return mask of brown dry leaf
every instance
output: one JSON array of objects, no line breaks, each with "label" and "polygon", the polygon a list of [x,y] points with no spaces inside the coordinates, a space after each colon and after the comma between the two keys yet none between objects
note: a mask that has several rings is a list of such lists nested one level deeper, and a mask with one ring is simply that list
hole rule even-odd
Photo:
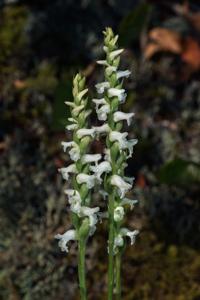
[{"label": "brown dry leaf", "polygon": [[22,89],[26,87],[26,82],[21,80],[15,80],[13,83],[15,88],[18,89]]},{"label": "brown dry leaf", "polygon": [[181,57],[183,61],[191,66],[193,70],[198,70],[200,67],[200,46],[198,42],[192,38],[191,37],[187,37],[184,44],[185,45],[184,49],[181,55]]},{"label": "brown dry leaf", "polygon": [[152,41],[147,44],[144,53],[145,58],[149,58],[153,56],[156,53],[160,51],[164,51],[171,52],[176,54],[180,54],[182,51],[182,41],[181,37],[178,33],[168,29],[162,28],[153,28],[149,33],[149,39]]},{"label": "brown dry leaf", "polygon": [[141,188],[142,188],[146,187],[147,183],[146,184],[146,180],[143,174],[140,173],[137,179],[136,184],[138,186]]}]

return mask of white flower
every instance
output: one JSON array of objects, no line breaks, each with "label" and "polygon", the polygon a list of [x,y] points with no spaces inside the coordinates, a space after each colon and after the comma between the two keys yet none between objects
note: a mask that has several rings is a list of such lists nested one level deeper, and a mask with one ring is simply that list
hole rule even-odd
[{"label": "white flower", "polygon": [[81,184],[85,183],[87,185],[88,189],[90,189],[94,187],[95,183],[95,177],[94,175],[90,175],[82,173],[81,173],[77,175],[76,179],[79,184]]},{"label": "white flower", "polygon": [[90,226],[90,227],[94,227],[96,225],[97,221],[97,211],[98,213],[100,209],[99,207],[91,208],[86,206],[82,206],[80,210],[79,215],[81,217],[87,217],[89,218]]},{"label": "white flower", "polygon": [[[96,107],[96,110],[98,117],[99,120],[101,120],[105,121],[107,119],[107,115],[110,111],[110,105],[106,102],[107,101],[103,98],[99,99],[95,99],[91,100],[95,103]],[[100,109],[99,106],[101,105],[102,105]]]},{"label": "white flower", "polygon": [[73,141],[69,142],[61,142],[61,144],[63,147],[63,151],[66,152],[66,149],[75,145],[75,142]]},{"label": "white flower", "polygon": [[114,88],[109,88],[108,91],[108,95],[111,97],[118,97],[120,103],[124,103],[124,102],[126,98],[126,94],[124,89]]},{"label": "white flower", "polygon": [[110,128],[107,123],[102,124],[104,125],[98,126],[94,126],[93,128],[95,132],[97,135],[98,136],[100,135],[98,134],[106,133],[110,131]]},{"label": "white flower", "polygon": [[106,100],[104,99],[106,98],[95,99],[97,98],[93,99],[92,98],[92,102],[94,102],[96,106],[96,109],[99,109],[99,106],[102,105],[107,104]]},{"label": "white flower", "polygon": [[126,228],[122,228],[120,231],[121,235],[124,236],[125,236],[129,237],[131,241],[131,245],[133,245],[135,242],[135,238],[137,234],[138,236],[139,232],[138,230],[131,231]]},{"label": "white flower", "polygon": [[129,150],[129,154],[128,158],[132,156],[133,152],[133,148],[138,142],[138,140],[136,139],[129,139],[131,140],[127,140],[126,144],[126,148]]},{"label": "white flower", "polygon": [[128,70],[124,70],[126,71],[118,71],[117,74],[117,79],[119,79],[123,77],[127,77],[125,78],[130,77],[128,76],[132,73]]},{"label": "white flower", "polygon": [[70,131],[70,130],[74,130],[78,128],[78,125],[76,124],[69,124],[71,125],[67,125],[66,128],[66,129]]},{"label": "white flower", "polygon": [[99,83],[95,85],[96,88],[98,93],[100,94],[104,93],[104,90],[110,87],[109,81],[108,83],[107,81],[105,82]]},{"label": "white flower", "polygon": [[110,112],[110,105],[108,104],[106,104],[101,107],[102,108],[96,109],[96,110],[98,118],[100,121],[105,121],[107,120],[107,116]]},{"label": "white flower", "polygon": [[80,157],[80,150],[79,146],[74,142],[73,141],[69,142],[61,142],[61,144],[63,147],[64,152],[66,152],[66,149],[70,147],[72,147],[72,148],[69,152],[70,157],[73,161],[77,161]]},{"label": "white flower", "polygon": [[126,136],[127,138],[128,134],[127,132],[122,133],[117,131],[111,131],[109,135],[109,138],[111,142],[113,142],[117,141],[119,144],[119,146],[120,150],[128,148],[127,147],[127,141]]},{"label": "white flower", "polygon": [[137,230],[131,231],[126,228],[122,228],[120,231],[120,233],[115,237],[114,244],[114,249],[113,249],[115,253],[117,253],[117,249],[118,247],[122,247],[124,244],[124,237],[129,237],[131,241],[131,245],[133,245],[135,242],[136,235],[138,235],[139,231]]},{"label": "white flower", "polygon": [[77,136],[79,139],[85,136],[90,136],[94,137],[94,129],[93,128],[89,129],[85,128],[82,128],[80,129],[76,132]]},{"label": "white flower", "polygon": [[90,166],[90,169],[93,173],[94,171],[95,176],[99,182],[102,182],[101,175],[104,173],[109,173],[111,170],[111,166],[109,162],[108,161],[104,161],[99,164],[95,166]]},{"label": "white flower", "polygon": [[137,144],[138,140],[136,139],[127,140],[126,138],[128,135],[128,133],[126,132],[122,133],[117,131],[111,131],[109,137],[110,141],[113,141],[111,142],[117,141],[119,144],[119,149],[122,150],[128,149],[129,153],[129,154],[128,158],[132,156],[133,150],[133,146]]},{"label": "white flower", "polygon": [[82,158],[82,162],[85,163],[90,163],[94,162],[97,163],[101,158],[101,154],[85,154]]},{"label": "white flower", "polygon": [[121,54],[124,50],[125,49],[120,49],[112,51],[109,55],[110,59],[112,59],[112,60],[117,56]]},{"label": "white flower", "polygon": [[126,113],[118,111],[114,113],[113,118],[115,122],[121,121],[122,120],[126,120],[128,125],[130,125],[131,119],[134,115],[134,113]]},{"label": "white flower", "polygon": [[67,189],[66,191],[65,189],[65,194],[69,195],[68,196],[69,204],[71,205],[70,207],[72,212],[76,213],[77,214],[79,213],[81,206],[81,201],[82,203],[81,198],[79,192],[75,190],[71,189]]},{"label": "white flower", "polygon": [[121,205],[130,205],[131,211],[133,209],[135,204],[138,203],[138,200],[133,200],[128,198],[124,198],[121,203]]},{"label": "white flower", "polygon": [[62,251],[64,251],[68,252],[68,250],[67,243],[72,240],[77,240],[76,235],[76,231],[74,230],[69,230],[67,231],[63,234],[59,234],[55,235],[55,238],[59,240],[58,244]]},{"label": "white flower", "polygon": [[111,178],[111,183],[112,185],[117,187],[118,189],[118,191],[120,198],[124,198],[126,192],[130,190],[132,186],[132,185],[124,181],[123,178],[118,175],[113,175]]},{"label": "white flower", "polygon": [[67,167],[58,169],[59,173],[60,171],[63,177],[63,179],[68,180],[69,178],[69,173],[77,173],[76,165],[74,164],[72,164]]},{"label": "white flower", "polygon": [[119,206],[115,208],[114,213],[114,218],[115,222],[119,222],[122,221],[125,213],[124,208],[121,206]]},{"label": "white flower", "polygon": [[119,234],[115,237],[114,241],[114,245],[113,249],[114,253],[117,253],[117,249],[118,247],[122,247],[124,244],[124,240],[121,234]]}]

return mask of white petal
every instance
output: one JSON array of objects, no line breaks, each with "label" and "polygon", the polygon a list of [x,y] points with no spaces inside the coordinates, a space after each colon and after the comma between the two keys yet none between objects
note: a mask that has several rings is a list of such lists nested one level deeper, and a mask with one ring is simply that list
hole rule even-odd
[{"label": "white petal", "polygon": [[138,203],[138,200],[133,200],[128,198],[124,198],[121,203],[121,205],[130,205],[131,211],[133,209],[135,204]]},{"label": "white petal", "polygon": [[76,161],[80,158],[80,149],[79,147],[75,142],[72,148],[69,152],[69,153],[71,160]]},{"label": "white petal", "polygon": [[75,145],[75,142],[71,141],[72,142],[61,142],[61,144],[63,147],[64,152],[66,152],[66,149]]},{"label": "white petal", "polygon": [[106,100],[104,99],[106,98],[102,98],[98,99],[92,99],[92,102],[94,102],[96,106],[96,109],[98,109],[101,104],[104,105],[102,104],[107,104]]},{"label": "white petal", "polygon": [[78,130],[77,133],[76,132],[78,138],[81,138],[85,136],[90,136],[94,137],[94,129],[92,128],[93,129],[82,128]]},{"label": "white petal", "polygon": [[124,198],[126,192],[130,190],[132,187],[132,185],[124,181],[123,178],[118,175],[113,175],[111,178],[111,184],[117,187],[118,189],[119,194],[120,198]]},{"label": "white petal", "polygon": [[130,238],[131,240],[131,245],[132,245],[134,244],[136,235],[140,234],[139,233],[139,230],[137,230],[131,231],[126,228],[122,228],[120,231],[120,232],[122,236],[126,236]]},{"label": "white petal", "polygon": [[81,198],[79,192],[75,190],[71,189],[67,189],[66,191],[65,189],[65,194],[69,195],[68,196],[71,211],[77,214],[80,212],[81,206],[81,201],[82,203]]},{"label": "white petal", "polygon": [[106,60],[100,60],[96,61],[97,63],[97,64],[101,65],[108,66],[108,64]]},{"label": "white petal", "polygon": [[109,88],[108,91],[108,95],[111,97],[118,97],[120,103],[124,103],[124,102],[126,98],[126,94],[124,89],[113,88]]},{"label": "white petal", "polygon": [[77,173],[76,165],[74,164],[72,164],[67,167],[58,169],[59,173],[60,171],[63,177],[63,179],[68,180],[69,178],[69,173]]},{"label": "white petal", "polygon": [[104,133],[106,133],[110,131],[110,128],[107,123],[102,124],[104,125],[93,127],[95,132],[95,133],[99,134]]},{"label": "white petal", "polygon": [[119,111],[118,111],[114,113],[114,121],[117,122],[122,120],[126,120],[128,125],[130,125],[131,118],[134,116],[134,113],[126,113]]},{"label": "white petal", "polygon": [[105,121],[107,120],[107,116],[110,112],[110,105],[108,104],[103,105],[101,108],[100,108],[96,110],[98,118],[100,121]]},{"label": "white petal", "polygon": [[101,154],[85,154],[82,159],[82,162],[85,163],[98,162],[101,158]]},{"label": "white petal", "polygon": [[112,51],[109,55],[111,60],[112,59],[113,59],[117,56],[121,54],[124,50],[125,49],[117,49],[119,50],[116,50]]},{"label": "white petal", "polygon": [[98,93],[100,94],[104,93],[104,90],[110,87],[110,86],[109,82],[101,82],[103,83],[99,83],[95,85],[96,88]]},{"label": "white petal", "polygon": [[71,125],[67,125],[66,128],[66,129],[70,131],[70,130],[74,130],[78,128],[78,125],[76,124],[69,124]]},{"label": "white petal", "polygon": [[76,231],[74,230],[69,230],[67,231],[63,234],[59,234],[55,235],[55,238],[59,240],[58,244],[62,251],[64,251],[68,252],[68,250],[67,243],[72,240],[76,240]]},{"label": "white petal", "polygon": [[132,73],[128,70],[124,70],[126,71],[118,71],[117,74],[117,79],[119,79],[123,77],[127,77],[125,78],[130,77],[128,76]]},{"label": "white petal", "polygon": [[81,173],[77,175],[76,179],[79,184],[81,184],[85,183],[87,185],[88,189],[90,189],[94,187],[95,183],[95,177],[94,175],[90,175],[82,173]]},{"label": "white petal", "polygon": [[98,182],[102,182],[101,175],[104,173],[109,173],[111,170],[111,166],[109,162],[108,161],[104,161],[99,164],[95,166],[90,166],[90,169],[93,173],[94,171],[95,177],[100,181]]}]

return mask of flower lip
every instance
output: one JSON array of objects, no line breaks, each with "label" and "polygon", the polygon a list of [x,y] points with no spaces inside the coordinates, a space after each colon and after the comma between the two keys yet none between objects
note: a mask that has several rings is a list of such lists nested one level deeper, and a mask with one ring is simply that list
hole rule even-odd
[{"label": "flower lip", "polygon": [[74,230],[69,230],[67,231],[63,234],[59,234],[55,235],[55,239],[58,239],[59,240],[58,244],[62,251],[64,251],[68,252],[68,250],[67,243],[72,240],[76,240],[76,231]]},{"label": "flower lip", "polygon": [[77,173],[76,165],[74,164],[72,164],[67,167],[58,169],[59,172],[61,172],[63,179],[68,180],[69,178],[69,173]]},{"label": "flower lip", "polygon": [[65,141],[61,142],[61,144],[63,147],[64,152],[66,152],[66,149],[69,147],[71,147],[75,145],[75,142],[74,141],[68,142],[63,142]]}]

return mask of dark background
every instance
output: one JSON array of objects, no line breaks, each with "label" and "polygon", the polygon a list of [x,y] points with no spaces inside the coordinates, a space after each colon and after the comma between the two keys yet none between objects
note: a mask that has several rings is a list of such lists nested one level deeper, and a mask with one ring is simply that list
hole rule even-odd
[{"label": "dark background", "polygon": [[[95,64],[95,60],[103,57],[102,46],[103,39],[102,32],[105,26],[112,26],[115,31],[120,34],[119,44],[126,49],[122,57],[121,69],[129,68],[132,72],[131,78],[127,80],[125,85],[128,91],[127,101],[123,108],[125,112],[134,111],[136,115],[133,124],[129,129],[130,135],[139,139],[132,159],[130,159],[127,174],[136,177],[133,198],[141,200],[133,212],[127,213],[126,226],[140,229],[141,233],[134,247],[128,246],[123,259],[123,300],[200,300],[200,201],[199,197],[200,185],[200,125],[199,121],[200,117],[200,1],[140,1],[112,0],[108,1],[76,0],[44,0],[24,1],[8,0],[0,2],[0,108],[1,112],[0,131],[0,227],[0,300],[51,300],[78,299],[76,245],[72,245],[69,255],[61,253],[54,238],[55,233],[63,232],[70,227],[70,222],[68,210],[63,192],[65,185],[56,169],[68,163],[69,157],[63,154],[60,142],[69,139],[64,130],[68,114],[67,107],[63,104],[66,99],[71,99],[71,83],[74,74],[80,69],[86,75],[91,97],[95,95],[94,84],[102,80],[102,69]],[[89,242],[87,256],[89,299],[106,299],[107,241],[106,224],[102,224]],[[94,152],[99,152],[101,147],[100,143],[94,143],[93,148]],[[100,206],[105,206],[102,199]]]}]

